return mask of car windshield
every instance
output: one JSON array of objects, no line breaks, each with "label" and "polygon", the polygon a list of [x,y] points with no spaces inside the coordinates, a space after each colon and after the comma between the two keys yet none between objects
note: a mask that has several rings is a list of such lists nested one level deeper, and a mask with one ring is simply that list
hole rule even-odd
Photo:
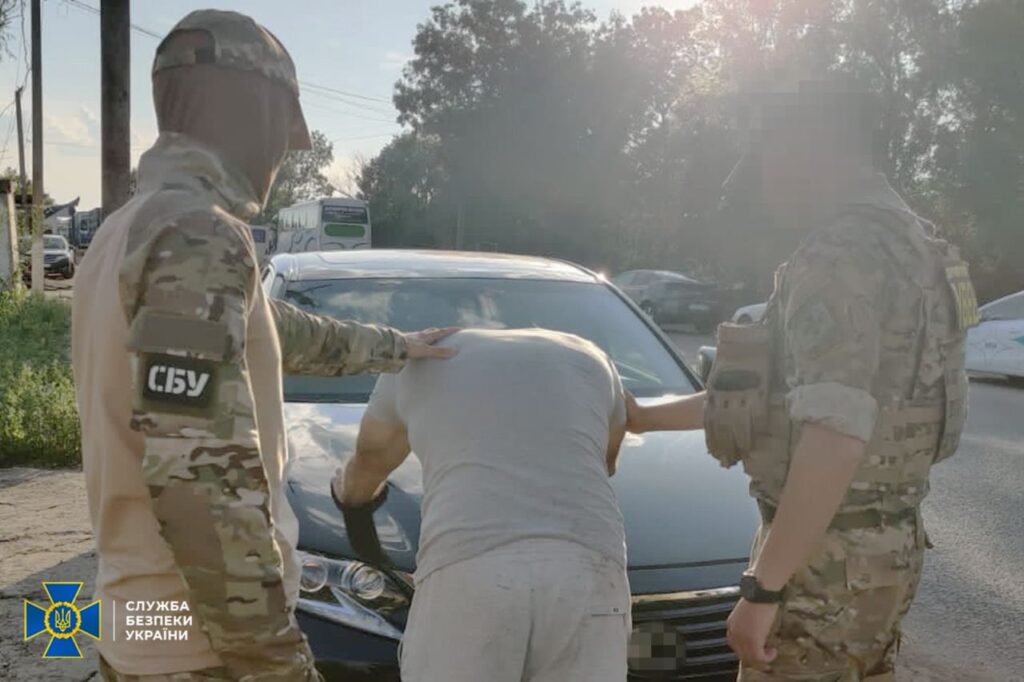
[{"label": "car windshield", "polygon": [[44,236],[44,249],[55,250],[61,250],[66,248],[66,243],[61,237],[55,236]]},{"label": "car windshield", "polygon": [[[486,328],[519,328],[540,327],[571,333],[590,340],[607,352],[617,366],[625,388],[642,397],[693,393],[693,383],[675,358],[637,315],[603,284],[507,279],[362,279],[299,281],[289,284],[283,299],[307,311],[333,317],[387,325],[406,331],[447,326]],[[366,402],[377,379],[373,376],[320,377],[287,375],[284,381],[285,400],[293,402]]]}]

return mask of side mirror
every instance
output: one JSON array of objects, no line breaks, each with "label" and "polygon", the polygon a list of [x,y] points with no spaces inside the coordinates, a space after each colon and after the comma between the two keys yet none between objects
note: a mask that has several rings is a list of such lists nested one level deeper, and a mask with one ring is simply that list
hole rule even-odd
[{"label": "side mirror", "polygon": [[698,357],[697,368],[698,374],[702,382],[706,384],[710,375],[717,352],[717,348],[712,346],[701,346],[698,351]]}]

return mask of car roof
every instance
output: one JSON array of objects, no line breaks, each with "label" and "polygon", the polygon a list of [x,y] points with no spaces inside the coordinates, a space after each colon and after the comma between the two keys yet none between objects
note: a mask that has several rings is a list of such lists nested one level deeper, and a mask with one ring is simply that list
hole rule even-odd
[{"label": "car roof", "polygon": [[493,253],[429,250],[362,249],[282,254],[272,256],[271,265],[289,281],[337,279],[394,278],[480,278],[548,280],[591,283],[602,281],[597,274],[570,262],[538,257]]},{"label": "car roof", "polygon": [[989,302],[979,307],[979,310],[983,311],[994,306],[1018,297],[1024,296],[1024,290],[1009,294],[998,299]]}]

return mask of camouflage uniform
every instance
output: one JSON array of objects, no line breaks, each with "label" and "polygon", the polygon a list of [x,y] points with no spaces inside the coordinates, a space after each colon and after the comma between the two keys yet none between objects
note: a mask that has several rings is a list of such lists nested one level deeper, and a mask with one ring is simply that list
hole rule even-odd
[{"label": "camouflage uniform", "polygon": [[[853,681],[890,679],[901,619],[911,604],[920,576],[926,539],[918,508],[927,491],[930,466],[956,451],[966,412],[967,383],[963,365],[965,328],[976,322],[976,307],[965,267],[952,246],[929,237],[921,224],[880,175],[865,179],[830,223],[812,232],[776,275],[776,286],[762,326],[746,328],[724,325],[720,330],[720,350],[708,387],[708,448],[727,466],[742,460],[764,518],[751,554],[757,557],[785,485],[789,461],[805,422],[817,423],[867,442],[866,456],[820,548],[788,584],[775,635],[779,657],[764,671],[743,667],[740,681],[787,680]],[[743,371],[769,377],[768,382],[735,382]]]},{"label": "camouflage uniform", "polygon": [[152,675],[132,675],[120,673],[112,668],[101,655],[99,661],[99,671],[103,679],[109,682],[215,682],[222,680],[231,679],[229,671],[225,668],[209,668],[201,670],[175,673]]},{"label": "camouflage uniform", "polygon": [[[324,375],[397,370],[405,363],[405,341],[396,331],[309,315],[284,302],[264,297],[247,222],[259,209],[259,200],[248,179],[194,140],[178,133],[162,133],[154,147],[143,155],[139,167],[139,193],[108,220],[98,234],[97,259],[121,249],[118,291],[83,291],[82,306],[95,306],[97,297],[120,296],[134,381],[131,428],[145,436],[140,471],[152,501],[152,511],[186,588],[189,603],[222,666],[164,675],[125,675],[102,661],[104,677],[114,680],[167,679],[318,680],[309,647],[293,616],[298,584],[297,525],[283,492],[284,447],[281,370]],[[266,75],[296,86],[292,64],[272,35],[254,44],[253,32],[266,33],[247,17],[231,13],[199,12],[188,16],[176,29],[202,28],[214,35],[215,57],[241,69],[262,65]],[[158,53],[155,70],[190,63],[184,57]],[[89,357],[76,358],[76,380],[88,375]],[[108,344],[119,342],[118,330],[91,329],[91,336],[109,334]],[[87,278],[98,279],[100,265],[83,263]],[[84,449],[89,449],[89,427],[83,426]],[[84,315],[74,321],[80,328],[91,323]],[[107,387],[92,387],[93,398]]]}]

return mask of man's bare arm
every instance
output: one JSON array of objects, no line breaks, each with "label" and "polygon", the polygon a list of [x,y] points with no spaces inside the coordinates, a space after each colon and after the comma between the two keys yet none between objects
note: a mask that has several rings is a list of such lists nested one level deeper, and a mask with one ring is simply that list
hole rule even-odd
[{"label": "man's bare arm", "polygon": [[866,446],[864,441],[839,433],[819,424],[806,423],[792,459],[788,476],[773,523],[754,567],[754,572],[765,589],[781,590],[797,570],[804,566],[824,535],[847,492],[864,457]]},{"label": "man's bare arm", "polygon": [[648,406],[640,406],[632,395],[627,394],[627,427],[629,432],[638,434],[653,431],[695,430],[703,428],[705,396],[705,391],[696,394],[656,405]]},{"label": "man's bare arm", "polygon": [[334,480],[335,494],[345,505],[357,506],[369,503],[376,498],[390,474],[401,465],[411,451],[405,426],[399,423],[383,421],[367,415],[362,420],[355,453],[346,464],[342,476]]}]

